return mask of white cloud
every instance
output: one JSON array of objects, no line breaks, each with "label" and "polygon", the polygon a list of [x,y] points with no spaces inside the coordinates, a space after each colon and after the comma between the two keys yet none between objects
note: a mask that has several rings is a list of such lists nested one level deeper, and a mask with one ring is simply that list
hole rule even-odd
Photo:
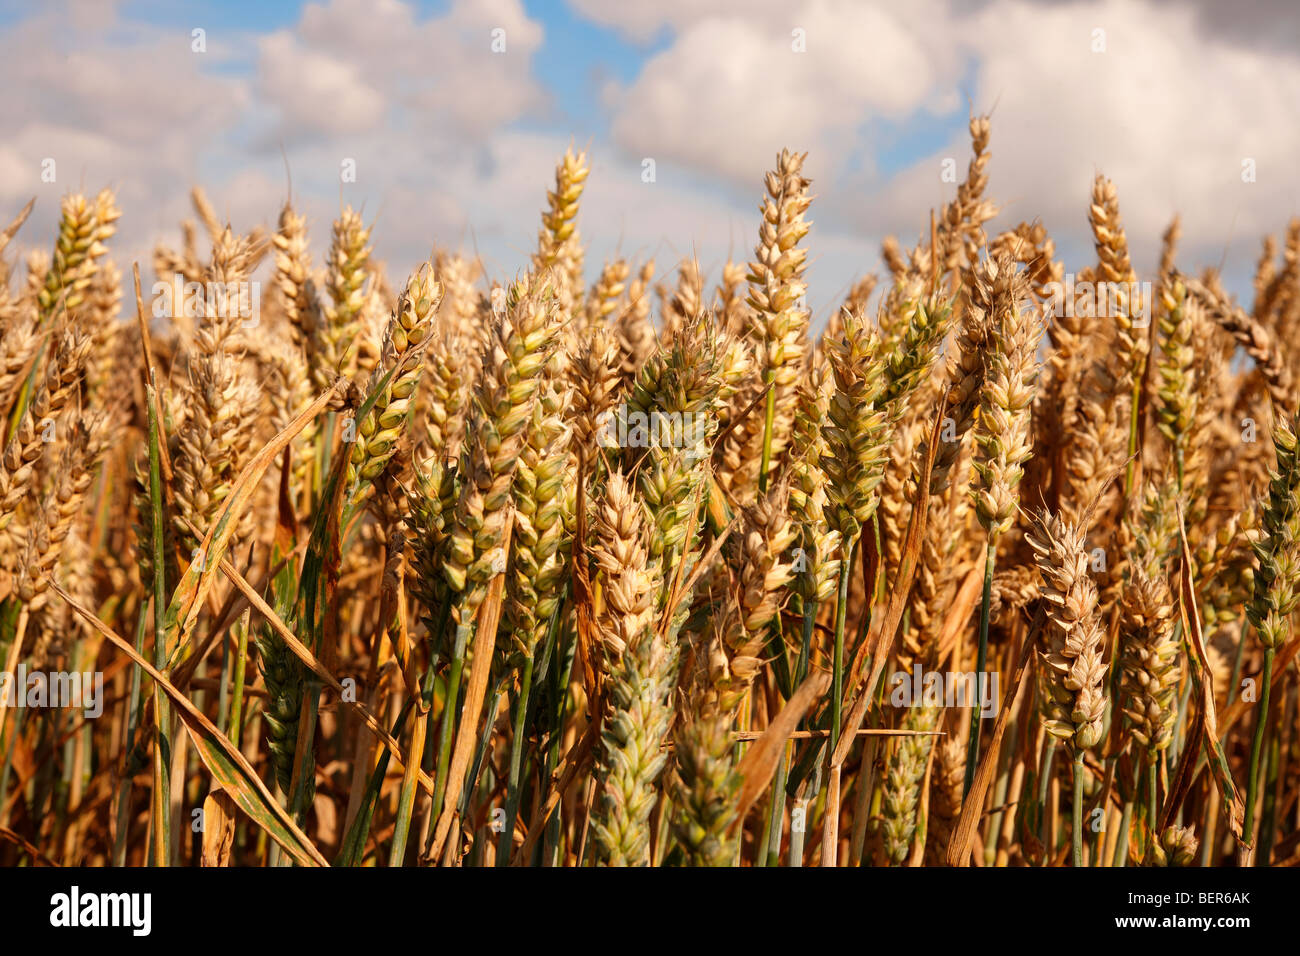
[{"label": "white cloud", "polygon": [[[207,54],[191,52],[189,27],[157,27],[129,19],[111,4],[79,3],[50,8],[9,25],[0,36],[0,83],[23,94],[0,99],[0,215],[6,220],[33,194],[39,200],[18,244],[48,246],[62,195],[112,184],[124,213],[112,253],[124,263],[138,257],[146,267],[155,240],[177,241],[178,221],[194,216],[187,199],[190,185],[204,184],[219,213],[241,228],[273,223],[292,174],[295,199],[312,213],[319,262],[340,202],[368,203],[367,214],[387,213],[375,239],[399,272],[428,251],[431,239],[469,237],[466,191],[475,189],[474,164],[504,125],[544,104],[543,92],[531,75],[531,60],[544,35],[517,0],[454,3],[437,17],[419,17],[411,4],[390,0],[336,0],[305,6],[295,27],[261,36],[209,32]],[[340,184],[341,158],[357,160],[358,183]],[[41,182],[43,158],[57,161],[57,181]],[[505,53],[491,52],[492,30],[504,29]],[[523,210],[504,207],[497,217],[523,222]],[[546,178],[530,183],[539,204]],[[234,61],[251,55],[252,74]],[[467,171],[454,180],[443,173],[453,167]]]},{"label": "white cloud", "polygon": [[[334,0],[326,5],[306,4],[298,24],[260,39],[260,92],[280,115],[279,135],[284,138],[353,133],[384,127],[398,131],[409,127],[482,141],[496,129],[540,107],[545,99],[530,74],[531,57],[543,40],[542,28],[529,18],[518,0],[456,1],[444,15],[418,21],[410,5],[396,0]],[[495,30],[505,46],[502,52],[492,51]]]},{"label": "white cloud", "polygon": [[[667,40],[624,84],[593,79],[608,116],[581,119],[597,130],[581,220],[591,275],[610,254],[655,255],[664,276],[681,256],[697,254],[713,279],[728,256],[742,262],[752,254],[762,173],[782,146],[811,151],[805,168],[814,181],[809,273],[813,306],[826,309],[855,275],[876,267],[880,236],[892,232],[911,243],[954,187],[938,178],[943,157],[966,164],[965,108],[994,109],[990,195],[1005,208],[997,227],[1041,216],[1073,270],[1092,260],[1085,209],[1094,172],[1114,178],[1139,266],[1151,266],[1160,232],[1174,210],[1183,212],[1186,268],[1217,262],[1230,242],[1229,277],[1244,291],[1262,230],[1279,228],[1300,203],[1291,170],[1300,147],[1293,106],[1300,101],[1300,55],[1283,43],[1251,44],[1180,5],[1149,0],[1058,4],[995,0],[976,6],[933,0],[904,5],[825,0],[689,3],[623,4],[570,0],[572,8],[635,42]],[[304,6],[294,26],[262,36],[210,34],[207,55],[191,54],[188,29],[145,26],[110,5],[76,3],[10,23],[0,38],[0,83],[23,94],[0,99],[0,219],[37,194],[37,212],[18,242],[47,246],[62,194],[112,183],[125,210],[114,252],[125,264],[190,215],[187,188],[198,181],[238,228],[273,222],[291,173],[295,200],[308,213],[318,263],[341,202],[362,206],[395,283],[437,243],[480,251],[492,275],[508,276],[527,264],[556,159],[575,132],[559,124],[532,69],[546,37],[519,0],[454,1],[431,16],[400,0],[332,0]],[[58,183],[39,182],[43,157],[58,159]],[[641,158],[658,160],[658,182],[641,183]],[[356,159],[357,182],[340,183],[341,158]],[[1242,158],[1256,159],[1258,182],[1241,183]],[[1091,53],[1093,28],[1106,30],[1107,52]],[[492,29],[505,30],[506,53],[491,52]],[[806,54],[790,49],[794,28],[805,30]]]},{"label": "white cloud", "polygon": [[568,0],[568,5],[589,20],[614,29],[624,36],[636,42],[643,43],[651,40],[665,27],[679,30],[703,18],[739,16],[762,8],[762,4],[756,0],[716,0],[706,6],[695,0],[659,0],[653,3],[632,3],[621,0]]},{"label": "white cloud", "polygon": [[[1183,214],[1185,262],[1216,261],[1230,242],[1229,266],[1240,274],[1255,257],[1260,232],[1277,229],[1300,204],[1300,190],[1290,172],[1300,151],[1300,128],[1290,121],[1300,98],[1300,59],[1294,46],[1250,44],[1212,29],[1193,9],[1158,2],[1037,3],[999,0],[972,6],[954,3],[891,4],[809,0],[803,3],[754,3],[705,17],[690,3],[640,5],[571,0],[571,5],[635,41],[667,31],[670,41],[631,82],[611,95],[614,139],[628,155],[666,158],[742,186],[753,185],[781,146],[811,150],[807,168],[815,179],[813,247],[821,229],[855,229],[866,238],[893,231],[910,243],[925,228],[928,211],[952,196],[953,185],[940,182],[940,162],[951,156],[963,172],[970,152],[965,130],[966,96],[977,111],[994,110],[989,194],[1006,210],[995,226],[1041,217],[1078,268],[1091,259],[1086,214],[1092,177],[1099,171],[1117,181],[1124,220],[1141,265],[1153,262],[1160,232],[1176,210]],[[939,117],[953,131],[946,145],[891,174],[877,169],[881,128],[927,124]],[[791,54],[789,32],[795,25],[806,29],[807,54]],[[1242,161],[1249,156],[1258,163],[1257,183],[1241,182]],[[1105,53],[1092,52],[1096,28],[1104,29]]]},{"label": "white cloud", "polygon": [[[14,94],[0,99],[0,128],[6,132],[0,151],[0,218],[7,220],[33,195],[38,199],[33,218],[18,236],[19,245],[48,247],[56,225],[61,197],[71,191],[95,192],[104,185],[113,185],[124,212],[114,244],[119,259],[148,252],[150,238],[176,222],[167,212],[171,199],[181,203],[205,162],[232,155],[224,137],[250,103],[247,82],[236,76],[206,74],[203,70],[223,57],[217,50],[202,56],[191,53],[188,30],[167,30],[122,21],[112,4],[75,3],[48,7],[0,32],[0,85]],[[54,160],[55,181],[42,180],[46,159]]]},{"label": "white cloud", "polygon": [[285,133],[308,133],[343,134],[369,130],[383,124],[385,100],[383,93],[368,84],[357,64],[300,46],[290,33],[280,32],[262,39],[260,61],[262,92],[285,116]]},{"label": "white cloud", "polygon": [[614,105],[613,137],[629,152],[675,160],[747,183],[754,182],[782,147],[812,150],[821,169],[834,169],[856,144],[862,124],[870,120],[898,120],[920,111],[948,110],[957,104],[955,88],[962,64],[952,57],[932,57],[926,35],[906,18],[917,18],[934,5],[927,1],[901,14],[890,8],[865,5],[847,0],[818,0],[802,4],[757,4],[736,15],[681,20],[673,44],[652,58]]},{"label": "white cloud", "polygon": [[[1300,128],[1286,120],[1300,100],[1300,57],[1242,46],[1201,30],[1185,10],[1175,6],[1116,2],[1060,6],[1001,0],[957,25],[979,57],[974,93],[978,107],[994,107],[990,193],[1004,208],[1003,224],[1039,217],[1057,236],[1073,237],[1076,248],[1086,246],[1089,188],[1098,171],[1116,182],[1125,224],[1141,265],[1153,266],[1160,234],[1174,213],[1182,213],[1186,268],[1200,262],[1215,263],[1230,242],[1239,269],[1254,258],[1260,233],[1277,229],[1300,204],[1300,192],[1291,173],[1300,150]],[[948,149],[925,159],[882,189],[892,212],[907,204],[923,209],[934,202],[940,156],[955,155],[964,169],[969,146],[960,136]],[[1259,173],[1255,183],[1242,182],[1242,159],[1255,158]],[[1105,41],[1105,52],[1093,52],[1094,37]],[[874,214],[868,202],[860,211],[864,220]]]}]

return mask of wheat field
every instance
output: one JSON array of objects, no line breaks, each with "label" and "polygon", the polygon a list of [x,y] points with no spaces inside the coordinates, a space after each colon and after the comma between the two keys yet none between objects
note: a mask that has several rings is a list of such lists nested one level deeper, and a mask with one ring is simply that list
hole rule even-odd
[{"label": "wheat field", "polygon": [[866,275],[818,331],[804,302],[815,205],[802,154],[783,151],[763,178],[753,256],[708,278],[697,262],[585,261],[579,226],[588,159],[567,151],[544,198],[536,249],[513,276],[486,276],[477,260],[449,249],[394,271],[372,256],[370,224],[351,207],[339,211],[324,262],[310,261],[307,220],[287,201],[272,225],[236,233],[196,188],[182,249],[157,245],[151,263],[115,261],[115,195],[66,195],[54,240],[23,231],[30,203],[0,238],[0,660],[0,863],[9,866],[1257,866],[1300,864],[1300,695],[1293,624],[1299,574],[1300,219],[1263,243],[1249,308],[1226,293],[1216,272],[1179,263],[1177,218],[1164,235],[1158,274],[1134,272],[1116,185],[1100,175],[1079,205],[1095,236],[1095,261],[1065,265],[1039,222],[991,235],[990,120],[974,117],[967,176],[941,210],[917,210],[917,243],[884,242],[885,276]]}]

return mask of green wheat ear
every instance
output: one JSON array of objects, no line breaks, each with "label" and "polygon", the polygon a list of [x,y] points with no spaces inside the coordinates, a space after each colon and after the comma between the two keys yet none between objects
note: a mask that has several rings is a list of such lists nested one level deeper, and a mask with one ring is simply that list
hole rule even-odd
[{"label": "green wheat ear", "polygon": [[1297,448],[1297,431],[1300,427],[1300,415],[1287,419],[1278,416],[1273,429],[1273,440],[1276,456],[1276,470],[1271,473],[1267,493],[1263,499],[1260,520],[1262,535],[1254,547],[1260,565],[1255,575],[1253,595],[1245,611],[1265,647],[1277,650],[1285,641],[1290,633],[1290,615],[1296,607],[1300,578],[1300,452]]},{"label": "green wheat ear", "polygon": [[[267,724],[266,737],[276,780],[281,792],[287,796],[291,793],[293,768],[297,751],[298,732],[307,669],[291,651],[281,638],[269,625],[258,629],[255,641],[258,651],[258,659],[268,696],[263,715]],[[314,791],[314,773],[306,776],[309,787],[301,806],[310,806]]]},{"label": "green wheat ear", "polygon": [[730,712],[707,712],[683,715],[674,736],[677,781],[674,790],[677,805],[672,824],[673,834],[683,850],[687,866],[721,867],[734,865],[737,839],[730,829],[735,818],[735,806],[742,780],[735,766],[735,749],[730,733],[732,722]]}]

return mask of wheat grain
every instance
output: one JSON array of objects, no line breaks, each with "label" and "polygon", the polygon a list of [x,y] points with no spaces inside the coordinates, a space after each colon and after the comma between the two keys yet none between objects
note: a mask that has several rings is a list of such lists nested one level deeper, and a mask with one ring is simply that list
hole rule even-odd
[{"label": "wheat grain", "polygon": [[1180,661],[1178,642],[1174,639],[1173,604],[1168,589],[1160,577],[1151,578],[1141,567],[1135,567],[1132,580],[1124,594],[1121,639],[1123,649],[1122,686],[1125,696],[1124,712],[1131,722],[1133,736],[1152,754],[1166,749],[1171,742],[1177,711],[1177,699]]},{"label": "wheat grain", "polygon": [[776,167],[765,176],[766,197],[761,208],[763,218],[754,260],[749,269],[750,293],[747,300],[755,314],[752,336],[758,347],[758,358],[764,383],[771,383],[773,389],[769,402],[771,424],[764,433],[768,448],[762,452],[763,468],[779,461],[791,434],[793,399],[806,346],[809,316],[802,302],[807,287],[803,280],[807,251],[799,245],[812,225],[804,217],[810,204],[809,181],[801,174],[805,155],[783,150],[777,157]]},{"label": "wheat grain", "polygon": [[542,227],[539,232],[537,252],[533,255],[533,269],[539,273],[552,270],[555,293],[560,306],[564,311],[576,311],[581,304],[583,253],[576,222],[579,203],[589,170],[585,152],[574,153],[570,148],[556,167],[554,192],[548,193],[548,209],[542,213]]},{"label": "wheat grain", "polygon": [[70,403],[80,384],[92,339],[86,333],[74,327],[61,333],[38,385],[0,459],[0,532],[11,523],[20,500],[30,491],[36,467],[43,455],[56,419],[65,406]]},{"label": "wheat grain", "polygon": [[553,290],[546,279],[535,282],[519,281],[509,290],[505,312],[500,316],[477,383],[468,432],[471,437],[462,484],[442,569],[452,590],[462,595],[462,624],[467,622],[483,598],[483,585],[502,568],[506,556],[502,551],[511,485],[542,380],[541,375],[558,332],[558,317]]},{"label": "wheat grain", "polygon": [[835,383],[835,390],[830,400],[825,430],[826,452],[821,461],[827,478],[828,509],[827,519],[831,529],[839,533],[843,545],[857,538],[874,514],[879,502],[878,488],[883,479],[888,441],[888,411],[884,406],[883,357],[880,353],[878,337],[860,314],[842,313],[842,336],[829,343],[829,360]]},{"label": "wheat grain", "polygon": [[736,840],[731,830],[735,815],[736,799],[742,780],[735,767],[734,749],[730,733],[731,718],[729,712],[713,710],[698,692],[680,708],[685,712],[674,732],[676,783],[673,791],[676,797],[672,830],[683,851],[686,865],[712,867],[731,866],[736,855]]},{"label": "wheat grain", "polygon": [[351,445],[347,481],[349,487],[359,481],[371,481],[382,471],[404,431],[424,366],[424,353],[434,325],[434,317],[442,299],[442,288],[433,275],[431,266],[427,263],[410,278],[396,307],[386,333],[380,364],[371,375],[370,391],[379,390],[377,399],[367,415],[355,427],[355,437]]},{"label": "wheat grain", "polygon": [[1297,446],[1297,432],[1300,428],[1300,415],[1287,419],[1279,417],[1274,424],[1273,439],[1276,456],[1276,469],[1272,475],[1267,494],[1260,504],[1262,537],[1254,547],[1260,564],[1255,574],[1253,595],[1245,611],[1265,647],[1276,649],[1284,643],[1290,632],[1290,615],[1300,597],[1296,587],[1300,582],[1300,450]]},{"label": "wheat grain", "polygon": [[1035,309],[1023,310],[1023,279],[1015,273],[1008,258],[995,263],[987,259],[982,270],[977,271],[971,302],[990,318],[992,349],[981,394],[980,416],[974,438],[977,449],[974,466],[979,480],[973,493],[977,518],[991,535],[1004,533],[1011,528],[1018,502],[1017,490],[1029,452],[1029,417],[1037,369],[1036,351],[1041,331],[1041,319]]},{"label": "wheat grain", "polygon": [[1097,614],[1098,594],[1088,572],[1089,556],[1084,544],[1084,528],[1066,522],[1060,515],[1048,513],[1042,516],[1027,540],[1033,549],[1043,582],[1041,595],[1046,604],[1049,624],[1046,645],[1040,655],[1051,696],[1043,724],[1050,734],[1072,742],[1078,749],[1092,748],[1101,738],[1106,699],[1103,683],[1106,669],[1102,656],[1104,636]]},{"label": "wheat grain", "polygon": [[320,294],[313,285],[308,285],[307,301],[317,301],[311,325],[309,356],[313,383],[321,390],[328,388],[337,374],[350,375],[355,364],[363,309],[368,297],[366,268],[370,257],[370,228],[364,226],[360,215],[347,206],[333,225],[331,246],[326,262],[325,290],[329,301],[320,301]]}]

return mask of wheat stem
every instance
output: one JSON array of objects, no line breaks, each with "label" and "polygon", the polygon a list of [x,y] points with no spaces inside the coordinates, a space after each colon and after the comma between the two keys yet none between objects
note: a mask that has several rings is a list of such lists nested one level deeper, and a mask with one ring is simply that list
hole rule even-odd
[{"label": "wheat stem", "polygon": [[[141,667],[133,663],[129,686],[126,730],[122,742],[121,759],[123,770],[118,796],[117,830],[114,843],[113,858],[115,867],[126,865],[127,832],[129,828],[131,796],[131,769],[129,761],[135,746],[140,709]],[[137,617],[134,645],[137,655],[143,654],[148,605],[146,600],[140,608]],[[0,795],[6,791],[4,785],[0,782]]]},{"label": "wheat stem", "polygon": [[[164,507],[161,483],[159,438],[161,434],[156,412],[153,387],[149,384],[147,391],[150,501],[152,510],[152,546],[153,562],[154,666],[161,671],[166,670],[167,652],[165,644],[166,629],[163,610],[166,605],[164,535]],[[153,766],[153,813],[152,817],[154,848],[153,865],[166,866],[170,864],[170,833],[171,704],[161,687],[155,683],[154,694],[156,733]]]},{"label": "wheat stem", "polygon": [[849,585],[854,554],[858,541],[858,537],[852,537],[844,549],[839,574],[835,624],[831,700],[831,730],[827,752],[827,760],[838,744],[842,720],[844,668],[844,643]]},{"label": "wheat stem", "polygon": [[451,753],[451,745],[459,695],[468,644],[473,632],[473,623],[457,625],[456,633],[439,731],[435,783],[433,798],[433,819],[437,820],[442,813]]},{"label": "wheat stem", "polygon": [[789,755],[787,750],[783,748],[772,788],[771,806],[765,841],[765,852],[761,853],[758,860],[758,866],[774,867],[779,865],[780,848],[783,829],[786,789],[789,771]]},{"label": "wheat stem", "polygon": [[1073,797],[1072,858],[1072,865],[1080,869],[1083,865],[1083,825],[1084,779],[1084,749],[1076,747],[1073,762],[1073,778],[1074,782]]},{"label": "wheat stem", "polygon": [[508,865],[513,844],[513,835],[518,812],[519,794],[524,750],[526,746],[526,717],[528,712],[534,673],[534,657],[530,654],[524,661],[520,681],[520,688],[515,707],[507,785],[504,826],[500,835],[495,864],[500,868]]},{"label": "wheat stem", "polygon": [[[976,670],[977,681],[986,667],[990,617],[992,586],[996,553],[996,545],[994,533],[990,530],[987,537],[986,556],[981,605],[979,639]],[[980,736],[980,708],[974,705],[972,709],[967,758],[963,788],[963,796],[969,793],[974,777],[978,756]]]},{"label": "wheat stem", "polygon": [[1111,866],[1121,868],[1127,865],[1129,853],[1129,830],[1133,811],[1134,801],[1130,799],[1125,801],[1121,817],[1119,834],[1116,843]]},{"label": "wheat stem", "polygon": [[1047,733],[1044,742],[1040,762],[1040,775],[1038,781],[1037,806],[1038,818],[1038,837],[1041,842],[1046,840],[1047,805],[1049,786],[1052,779],[1052,766],[1059,738]]},{"label": "wheat stem", "polygon": [[1243,832],[1246,843],[1254,843],[1254,834],[1255,814],[1259,776],[1259,762],[1269,710],[1271,693],[1272,672],[1276,650],[1269,646],[1265,651],[1263,668],[1260,679],[1262,683],[1260,705],[1251,745]]},{"label": "wheat stem", "polygon": [[389,867],[402,867],[405,858],[414,808],[414,798],[425,745],[428,723],[421,711],[430,706],[432,697],[432,667],[426,673],[425,686],[421,690],[421,703],[416,713],[397,809],[393,840],[390,850]]},{"label": "wheat stem", "polygon": [[[768,387],[765,408],[764,430],[761,451],[758,485],[759,495],[763,494],[767,491],[768,475],[772,452],[772,442],[776,408],[776,395],[775,388]],[[774,379],[774,372],[769,369],[764,372],[764,384],[769,387]]]}]

